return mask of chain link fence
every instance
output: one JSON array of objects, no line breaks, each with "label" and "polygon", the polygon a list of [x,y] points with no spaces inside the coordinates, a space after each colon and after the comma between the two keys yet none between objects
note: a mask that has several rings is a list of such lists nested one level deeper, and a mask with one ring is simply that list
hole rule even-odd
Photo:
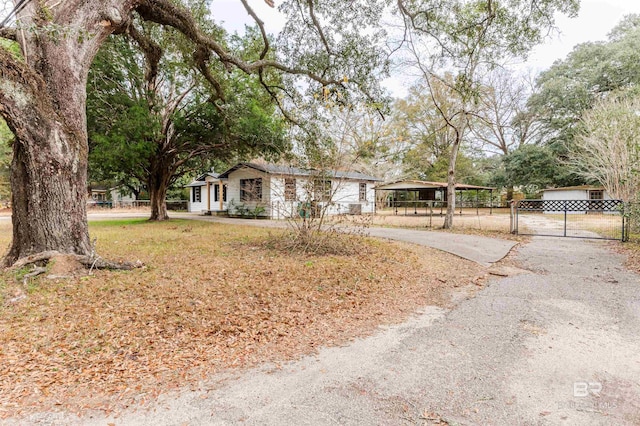
[{"label": "chain link fence", "polygon": [[627,240],[635,242],[640,242],[640,202],[631,202],[626,204],[625,214],[626,224],[627,230],[626,228]]}]

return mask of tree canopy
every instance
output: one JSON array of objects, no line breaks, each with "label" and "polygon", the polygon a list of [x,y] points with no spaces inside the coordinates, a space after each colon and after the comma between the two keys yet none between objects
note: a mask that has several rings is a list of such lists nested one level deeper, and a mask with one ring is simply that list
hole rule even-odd
[{"label": "tree canopy", "polygon": [[565,157],[580,126],[580,119],[583,113],[614,91],[637,91],[640,86],[640,21],[640,15],[628,15],[611,31],[606,41],[585,43],[577,45],[566,59],[558,61],[549,69],[540,74],[536,83],[536,90],[529,100],[529,107],[536,115],[542,125],[541,143],[555,145],[554,150]]},{"label": "tree canopy", "polygon": [[[231,71],[207,70],[218,84],[218,91],[227,93],[222,100],[219,93],[198,71],[197,67],[173,30],[150,24],[136,24],[141,28],[135,29],[131,38],[111,37],[100,51],[90,71],[87,109],[90,151],[90,170],[92,178],[112,181],[133,189],[143,183],[151,195],[152,218],[161,220],[167,217],[163,207],[167,189],[184,174],[207,169],[213,164],[220,165],[235,159],[254,156],[277,157],[287,150],[284,135],[284,123],[275,113],[273,99],[252,79],[238,70]],[[236,36],[227,42],[234,51],[242,52],[243,48],[252,48],[242,39]],[[143,46],[156,46],[157,58]],[[156,68],[153,73],[148,72],[151,67]]]}]

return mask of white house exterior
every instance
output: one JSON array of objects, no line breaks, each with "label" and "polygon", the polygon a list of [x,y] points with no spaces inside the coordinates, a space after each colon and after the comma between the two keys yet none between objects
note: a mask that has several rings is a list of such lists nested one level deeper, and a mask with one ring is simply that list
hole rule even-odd
[{"label": "white house exterior", "polygon": [[114,207],[118,207],[133,206],[136,202],[140,202],[137,200],[132,192],[127,192],[125,188],[120,186],[116,186],[109,189],[111,200]]},{"label": "white house exterior", "polygon": [[227,180],[228,209],[230,215],[252,215],[279,219],[301,215],[311,214],[312,209],[325,207],[324,214],[366,214],[375,212],[375,201],[374,184],[381,179],[355,172],[330,171],[322,174],[316,171],[272,164],[240,163],[218,176]]},{"label": "white house exterior", "polygon": [[216,173],[205,173],[197,178],[187,186],[190,190],[188,208],[188,212],[201,212],[207,214],[226,212],[228,207],[227,202],[227,190],[226,179],[221,179]]},{"label": "white house exterior", "polygon": [[[577,209],[572,211],[568,211],[569,214],[584,214],[591,210],[597,211],[602,209],[602,207],[598,205],[598,200],[610,200],[612,199],[605,189],[602,187],[587,185],[580,185],[582,186],[577,186],[558,188],[543,189],[542,200],[564,201],[589,200],[589,203],[583,203],[588,208],[582,209]],[[554,214],[563,213],[563,210],[545,210],[545,213],[550,214]]]}]

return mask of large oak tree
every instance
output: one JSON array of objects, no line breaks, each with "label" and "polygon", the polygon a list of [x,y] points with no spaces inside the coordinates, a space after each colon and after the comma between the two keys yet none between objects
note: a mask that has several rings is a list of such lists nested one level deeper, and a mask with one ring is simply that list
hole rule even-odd
[{"label": "large oak tree", "polygon": [[274,59],[269,57],[272,47],[260,19],[246,0],[240,0],[262,35],[262,48],[253,56],[239,56],[228,50],[216,35],[199,27],[189,11],[168,0],[65,0],[55,1],[17,0],[16,25],[0,28],[0,37],[17,42],[20,52],[17,56],[0,45],[0,113],[15,136],[11,177],[13,208],[13,241],[3,264],[10,265],[23,258],[54,253],[67,253],[87,257],[92,255],[86,216],[86,196],[88,152],[86,114],[86,88],[88,72],[96,54],[109,35],[127,32],[134,18],[175,28],[192,44],[194,56],[203,66],[202,71],[205,76],[207,67],[216,64],[252,75],[275,100],[285,104],[287,97],[293,99],[293,86],[273,86],[262,78],[265,70],[271,69],[287,75],[307,77],[306,89],[319,91],[321,86],[334,85],[375,96],[376,83],[370,76],[384,68],[385,58],[380,55],[381,34],[363,30],[376,23],[381,13],[381,3],[373,0],[346,7],[343,1],[329,0],[318,4],[312,1],[289,0],[280,5],[289,17],[279,44],[285,56]]},{"label": "large oak tree", "polygon": [[[206,69],[208,76],[215,79],[217,91],[197,69],[200,65],[190,57],[188,47],[181,43],[175,31],[152,24],[135,22],[129,29],[130,38],[112,36],[101,49],[89,73],[88,98],[89,162],[91,179],[107,180],[133,189],[145,183],[150,197],[151,220],[164,220],[169,219],[165,201],[168,189],[182,176],[207,169],[212,165],[255,156],[276,158],[288,149],[284,136],[284,122],[275,111],[273,101],[254,79],[238,70]],[[229,48],[238,52],[245,52],[253,46],[236,37],[230,37]],[[264,76],[277,83],[277,76]],[[224,31],[216,29],[222,36]]]}]

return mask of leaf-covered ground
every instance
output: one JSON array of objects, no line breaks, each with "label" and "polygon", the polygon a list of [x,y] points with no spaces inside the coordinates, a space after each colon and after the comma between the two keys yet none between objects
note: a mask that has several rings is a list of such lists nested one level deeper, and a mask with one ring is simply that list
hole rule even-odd
[{"label": "leaf-covered ground", "polygon": [[[450,289],[469,283],[484,272],[476,264],[424,247],[369,240],[360,241],[358,254],[350,256],[314,256],[286,253],[273,248],[274,230],[187,221],[154,224],[139,220],[98,222],[91,224],[92,236],[97,238],[98,253],[111,260],[141,260],[147,267],[129,272],[87,271],[70,278],[38,277],[24,284],[20,276],[29,271],[5,272],[0,283],[0,418],[23,415],[36,410],[61,410],[79,412],[89,408],[110,411],[148,401],[162,392],[192,383],[225,369],[251,366],[264,361],[284,361],[310,353],[320,346],[335,345],[359,335],[370,333],[380,324],[398,322],[426,304],[448,305]],[[0,244],[9,244],[10,225],[0,225]]]}]

